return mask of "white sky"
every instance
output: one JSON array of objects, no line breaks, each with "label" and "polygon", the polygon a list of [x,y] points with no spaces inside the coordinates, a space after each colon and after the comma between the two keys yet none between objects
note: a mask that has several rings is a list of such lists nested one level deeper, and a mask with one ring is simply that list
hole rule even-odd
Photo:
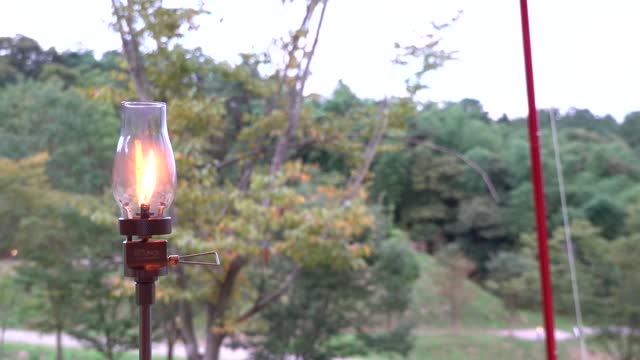
[{"label": "white sky", "polygon": [[[447,20],[459,10],[465,11],[459,22],[443,33],[445,49],[460,51],[456,60],[426,77],[430,88],[421,96],[435,101],[477,98],[495,118],[505,112],[510,116],[521,116],[527,113],[518,0],[331,0],[307,89],[325,95],[330,94],[339,79],[343,79],[359,96],[379,98],[388,95],[403,94],[407,70],[391,64],[394,42],[407,43],[430,31],[430,22]],[[640,48],[637,44],[640,33],[640,2],[631,0],[529,0],[538,107],[557,107],[564,110],[571,106],[587,108],[600,115],[611,113],[619,122],[627,112],[640,109]],[[35,38],[43,47],[55,46],[58,50],[83,48],[95,50],[97,54],[120,47],[119,38],[108,26],[110,19],[110,0],[0,0],[0,36],[12,36],[19,33]],[[205,0],[206,8],[213,13],[200,19],[201,29],[184,39],[187,46],[200,46],[217,60],[237,61],[237,53],[263,50],[268,47],[272,38],[280,36],[297,24],[302,0],[295,6],[282,6],[280,0]],[[169,6],[177,4],[182,0],[173,0]]]}]

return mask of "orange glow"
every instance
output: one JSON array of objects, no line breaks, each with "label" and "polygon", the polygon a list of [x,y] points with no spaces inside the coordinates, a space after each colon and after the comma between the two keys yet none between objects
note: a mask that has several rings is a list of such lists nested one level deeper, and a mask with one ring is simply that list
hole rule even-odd
[{"label": "orange glow", "polygon": [[13,248],[15,249],[10,250],[10,254],[12,257],[16,257],[18,254],[18,249],[17,249]]},{"label": "orange glow", "polygon": [[155,188],[157,179],[156,170],[157,166],[154,152],[150,149],[146,161],[143,156],[142,149],[142,145],[139,140],[135,140],[135,158],[136,180],[136,194],[140,205],[145,204],[149,204]]}]

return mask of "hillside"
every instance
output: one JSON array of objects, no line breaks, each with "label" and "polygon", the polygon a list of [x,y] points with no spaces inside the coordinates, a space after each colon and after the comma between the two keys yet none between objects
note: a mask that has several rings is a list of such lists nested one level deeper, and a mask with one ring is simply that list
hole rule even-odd
[{"label": "hillside", "polygon": [[[414,289],[414,299],[411,309],[413,318],[419,320],[420,327],[430,328],[434,327],[439,328],[451,325],[447,315],[449,305],[440,293],[439,289],[434,285],[433,280],[442,275],[441,266],[433,257],[425,254],[417,254],[421,267],[421,276]],[[509,327],[509,317],[500,299],[485,290],[472,281],[465,280],[464,286],[469,298],[469,304],[462,307],[460,327],[499,328]],[[521,316],[521,321],[528,322],[528,316]]]},{"label": "hillside", "polygon": [[[409,317],[417,321],[418,325],[414,333],[416,339],[414,350],[409,358],[419,360],[461,360],[466,359],[485,360],[542,359],[544,355],[544,343],[518,340],[491,335],[486,329],[503,329],[512,327],[525,328],[533,328],[541,325],[540,314],[521,312],[511,320],[500,299],[471,281],[465,279],[464,286],[470,294],[470,302],[463,309],[460,325],[452,327],[446,314],[448,305],[433,284],[433,279],[442,273],[441,265],[431,256],[424,254],[417,254],[421,267],[421,276],[414,289],[414,298]],[[576,342],[562,342],[558,344],[560,359],[575,359]],[[560,328],[570,328],[570,321],[558,317],[557,322]],[[366,360],[388,359],[388,356],[372,354]]]}]

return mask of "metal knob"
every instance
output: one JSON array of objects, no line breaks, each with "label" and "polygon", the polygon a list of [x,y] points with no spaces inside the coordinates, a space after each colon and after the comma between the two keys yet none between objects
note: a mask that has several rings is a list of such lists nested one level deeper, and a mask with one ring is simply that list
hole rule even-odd
[{"label": "metal knob", "polygon": [[[213,266],[220,266],[221,264],[217,251],[209,251],[207,252],[199,253],[187,255],[170,255],[167,260],[167,263],[172,266],[176,266],[180,264],[200,265]],[[215,262],[190,261],[185,261],[181,259],[203,256],[206,255],[215,255]]]}]

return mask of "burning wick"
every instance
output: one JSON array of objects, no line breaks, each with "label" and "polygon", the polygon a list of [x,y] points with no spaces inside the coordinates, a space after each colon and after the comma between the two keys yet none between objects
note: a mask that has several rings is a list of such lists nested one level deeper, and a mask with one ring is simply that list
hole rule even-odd
[{"label": "burning wick", "polygon": [[135,160],[136,182],[136,193],[141,210],[141,217],[148,218],[150,214],[149,212],[150,202],[152,196],[156,185],[156,160],[153,150],[149,150],[146,160],[143,155],[141,140],[134,140],[135,150]]}]

